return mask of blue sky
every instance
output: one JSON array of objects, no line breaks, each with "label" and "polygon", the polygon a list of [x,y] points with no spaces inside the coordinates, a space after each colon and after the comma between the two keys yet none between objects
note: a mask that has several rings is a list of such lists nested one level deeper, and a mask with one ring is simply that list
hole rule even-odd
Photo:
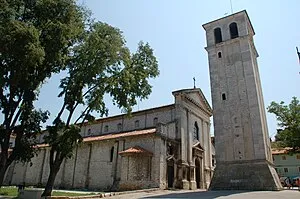
[{"label": "blue sky", "polygon": [[[160,76],[151,82],[153,89],[152,93],[147,100],[141,102],[134,110],[139,110],[173,103],[172,91],[180,89],[193,87],[193,77],[196,77],[196,86],[201,88],[209,102],[211,102],[209,73],[207,55],[204,48],[206,45],[205,32],[201,25],[231,13],[230,0],[211,0],[207,1],[199,0],[126,0],[81,0],[93,13],[95,19],[119,28],[123,34],[131,51],[135,51],[139,40],[149,42],[159,62]],[[246,9],[251,20],[256,33],[254,41],[259,54],[258,62],[262,84],[264,99],[266,108],[272,101],[282,101],[289,102],[293,96],[300,98],[299,90],[300,80],[300,67],[295,48],[300,45],[300,11],[300,0],[274,0],[270,1],[254,0],[232,0],[234,13]],[[37,106],[50,111],[53,119],[61,104],[60,100],[53,97],[58,94],[59,74],[46,81],[49,82],[42,87]],[[276,121],[273,115],[267,114],[270,137],[276,133]],[[109,105],[110,111],[109,115],[115,115],[121,113],[118,109]]]}]

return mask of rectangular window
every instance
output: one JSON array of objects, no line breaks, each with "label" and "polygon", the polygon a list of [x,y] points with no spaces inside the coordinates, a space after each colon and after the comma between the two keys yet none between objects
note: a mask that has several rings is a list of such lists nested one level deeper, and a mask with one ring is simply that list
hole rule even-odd
[{"label": "rectangular window", "polygon": [[286,160],[286,156],[282,156],[282,160]]},{"label": "rectangular window", "polygon": [[288,168],[284,168],[284,172],[287,173],[288,172]]}]

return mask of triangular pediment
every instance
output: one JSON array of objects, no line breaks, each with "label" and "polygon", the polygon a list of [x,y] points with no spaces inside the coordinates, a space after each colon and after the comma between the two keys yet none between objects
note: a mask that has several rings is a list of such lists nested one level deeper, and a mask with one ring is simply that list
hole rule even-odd
[{"label": "triangular pediment", "polygon": [[179,94],[183,94],[188,101],[194,104],[199,107],[211,116],[212,114],[212,109],[205,97],[201,89],[199,88],[196,88],[192,89],[186,89],[175,91],[174,90],[173,95]]},{"label": "triangular pediment", "polygon": [[204,151],[204,149],[200,142],[199,141],[192,146],[194,147],[192,148],[197,149],[201,151]]}]

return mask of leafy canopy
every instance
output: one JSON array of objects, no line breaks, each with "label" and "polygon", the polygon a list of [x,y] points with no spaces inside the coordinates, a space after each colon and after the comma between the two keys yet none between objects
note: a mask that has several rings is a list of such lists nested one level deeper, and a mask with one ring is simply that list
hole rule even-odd
[{"label": "leafy canopy", "polygon": [[[151,92],[151,86],[148,81],[151,78],[157,77],[159,73],[157,61],[149,44],[139,43],[137,52],[131,54],[128,48],[120,30],[102,22],[96,22],[91,25],[84,36],[83,41],[75,46],[67,62],[67,67],[68,75],[61,80],[59,97],[64,97],[64,103],[53,124],[54,126],[48,127],[49,135],[46,140],[54,149],[60,151],[64,147],[64,153],[68,152],[71,154],[65,154],[66,157],[70,157],[73,151],[74,146],[81,140],[79,135],[80,128],[73,126],[76,125],[80,126],[86,121],[91,121],[95,118],[92,113],[96,113],[99,116],[107,115],[108,110],[104,101],[104,96],[109,93],[114,104],[130,113],[133,106],[137,104],[137,99],[146,99]],[[76,119],[74,124],[70,124],[74,111],[79,105],[84,108],[81,115]],[[68,111],[68,116],[66,120],[62,120],[61,116],[64,111]],[[69,132],[69,143],[64,142],[67,132]],[[57,132],[52,132],[54,128]],[[65,149],[66,147],[70,150]]]},{"label": "leafy canopy", "polygon": [[[57,73],[64,69],[69,54],[72,46],[81,41],[84,30],[86,15],[84,10],[76,5],[76,0],[0,0],[0,88],[0,110],[3,114],[4,119],[0,126],[0,131],[1,159],[0,170],[2,171],[3,166],[8,165],[14,160],[29,161],[32,156],[34,140],[36,133],[40,131],[40,123],[45,122],[48,117],[48,112],[34,109],[33,102],[38,99],[39,89],[46,79],[51,77],[52,73]],[[7,162],[7,152],[9,145],[9,140],[12,133],[16,135],[16,146]]]},{"label": "leafy canopy", "polygon": [[[159,73],[157,61],[149,44],[141,42],[138,45],[137,52],[131,54],[128,48],[120,30],[102,22],[96,22],[87,28],[82,40],[73,46],[72,50],[68,58],[66,68],[67,76],[62,79],[60,86],[61,91],[58,96],[64,98],[62,107],[54,121],[52,126],[47,127],[48,134],[45,138],[45,142],[51,147],[50,154],[50,172],[48,180],[43,196],[50,196],[55,177],[60,168],[62,161],[66,158],[72,157],[74,150],[82,140],[80,133],[80,128],[85,122],[94,120],[96,114],[99,116],[107,115],[108,111],[104,99],[104,95],[110,95],[114,104],[128,113],[132,112],[132,106],[137,105],[137,99],[144,99],[148,97],[151,92],[151,86],[148,79],[158,76]],[[79,107],[84,108],[81,114],[77,119],[73,118],[75,110]],[[61,117],[64,112],[68,113],[66,118]]]},{"label": "leafy canopy", "polygon": [[280,146],[285,147],[291,147],[292,151],[296,151],[300,150],[300,105],[299,100],[295,97],[293,97],[291,102],[287,106],[282,100],[279,104],[273,101],[268,108],[268,112],[273,113],[276,115],[276,120],[277,118],[279,128],[277,131],[276,140],[279,144]]}]

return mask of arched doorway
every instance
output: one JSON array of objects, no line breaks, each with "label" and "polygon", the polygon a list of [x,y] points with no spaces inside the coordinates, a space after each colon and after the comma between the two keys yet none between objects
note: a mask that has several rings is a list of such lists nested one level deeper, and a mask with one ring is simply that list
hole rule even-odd
[{"label": "arched doorway", "polygon": [[168,188],[173,188],[174,180],[174,160],[170,159],[172,160],[168,160],[167,165],[167,176]]},{"label": "arched doorway", "polygon": [[198,189],[202,188],[200,187],[201,175],[201,171],[200,160],[201,159],[197,158],[195,160],[195,167],[196,173],[195,171],[196,177],[196,184]]}]

